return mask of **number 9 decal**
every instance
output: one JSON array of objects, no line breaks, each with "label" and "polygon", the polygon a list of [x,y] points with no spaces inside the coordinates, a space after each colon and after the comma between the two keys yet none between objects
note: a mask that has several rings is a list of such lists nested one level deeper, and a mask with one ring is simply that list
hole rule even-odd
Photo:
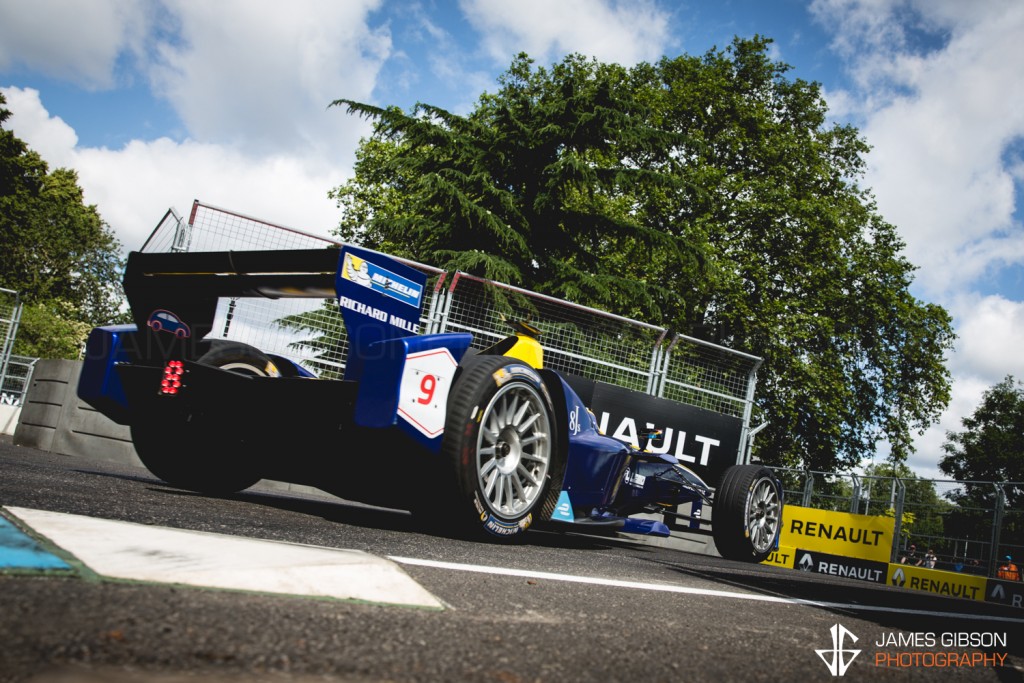
[{"label": "number 9 decal", "polygon": [[431,374],[425,374],[420,384],[421,395],[417,398],[417,402],[423,405],[428,405],[432,402],[437,385],[437,378]]},{"label": "number 9 decal", "polygon": [[439,348],[412,353],[407,356],[400,382],[397,414],[416,431],[430,439],[437,438],[443,432],[447,409],[448,396],[457,366],[457,363],[447,348]]}]

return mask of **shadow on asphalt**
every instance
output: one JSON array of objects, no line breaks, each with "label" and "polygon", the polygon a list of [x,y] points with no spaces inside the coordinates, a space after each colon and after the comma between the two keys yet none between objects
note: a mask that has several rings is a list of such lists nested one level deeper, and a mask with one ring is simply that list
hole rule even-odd
[{"label": "shadow on asphalt", "polygon": [[[336,497],[324,492],[314,494],[267,490],[249,489],[232,495],[220,496],[201,493],[175,487],[151,475],[137,475],[80,469],[80,473],[114,478],[146,484],[149,491],[164,495],[241,502],[318,518],[329,522],[375,530],[414,533],[442,538],[487,544],[511,545],[518,544],[543,548],[585,550],[601,550],[611,548],[628,548],[644,550],[645,546],[634,541],[595,531],[587,534],[555,524],[540,525],[532,530],[511,540],[490,540],[447,533],[433,525],[424,525],[405,510],[375,506]],[[321,499],[308,497],[312,495],[325,496]]]}]

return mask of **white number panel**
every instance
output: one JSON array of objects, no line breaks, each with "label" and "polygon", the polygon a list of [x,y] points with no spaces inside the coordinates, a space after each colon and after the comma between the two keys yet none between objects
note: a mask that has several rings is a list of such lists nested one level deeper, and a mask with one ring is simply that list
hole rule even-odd
[{"label": "white number panel", "polygon": [[401,381],[398,412],[400,416],[429,438],[435,438],[443,432],[446,415],[446,405],[457,363],[447,348],[439,348],[408,355]]}]

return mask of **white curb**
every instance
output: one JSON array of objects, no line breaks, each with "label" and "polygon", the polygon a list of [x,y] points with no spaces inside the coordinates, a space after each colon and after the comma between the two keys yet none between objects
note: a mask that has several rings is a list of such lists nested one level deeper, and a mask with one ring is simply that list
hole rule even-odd
[{"label": "white curb", "polygon": [[70,553],[98,575],[112,578],[223,589],[353,600],[441,609],[443,604],[413,580],[395,563],[361,551],[330,548],[174,529],[53,512],[11,507],[6,509],[40,534]]}]

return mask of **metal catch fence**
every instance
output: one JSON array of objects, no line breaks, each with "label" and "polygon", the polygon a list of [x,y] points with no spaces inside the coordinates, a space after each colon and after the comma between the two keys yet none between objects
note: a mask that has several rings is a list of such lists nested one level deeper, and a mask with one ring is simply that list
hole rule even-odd
[{"label": "metal catch fence", "polygon": [[971,573],[993,577],[999,565],[1008,554],[1018,562],[1024,557],[1024,512],[1010,505],[1024,489],[1023,482],[978,482],[840,474],[784,468],[772,468],[783,483],[787,503],[811,508],[894,517],[895,533],[890,560],[895,562],[907,556],[911,545],[915,546],[918,558],[931,548],[938,560],[935,568]]},{"label": "metal catch fence", "polygon": [[[474,345],[481,349],[510,334],[509,321],[524,321],[539,329],[547,367],[742,418],[747,433],[760,358],[681,335],[670,335],[666,329],[463,273],[448,274],[437,268],[406,261],[427,274],[432,295],[424,308],[420,331],[431,333],[462,331],[474,333]],[[221,299],[211,336],[248,343],[266,352],[290,358],[328,379],[342,376],[348,346],[339,308],[333,300],[299,299]],[[339,248],[342,243],[195,201],[187,221],[170,209],[142,248],[143,252]]]},{"label": "metal catch fence", "polygon": [[545,367],[653,394],[655,351],[667,336],[667,330],[656,326],[642,323],[507,285],[496,283],[459,272],[448,289],[439,329],[474,333],[474,347],[485,348],[510,334],[509,321],[525,321],[540,331]]},{"label": "metal catch fence", "polygon": [[[12,366],[12,352],[20,320],[22,309],[22,303],[19,293],[11,289],[0,288],[0,400],[10,404],[20,405],[21,390],[15,391],[17,385],[17,369]],[[13,375],[9,384],[8,373]],[[10,383],[11,390],[7,388]]]},{"label": "metal catch fence", "polygon": [[0,378],[0,404],[5,405],[19,406],[23,404],[24,399],[32,380],[32,375],[39,358],[10,355],[3,374]]}]

